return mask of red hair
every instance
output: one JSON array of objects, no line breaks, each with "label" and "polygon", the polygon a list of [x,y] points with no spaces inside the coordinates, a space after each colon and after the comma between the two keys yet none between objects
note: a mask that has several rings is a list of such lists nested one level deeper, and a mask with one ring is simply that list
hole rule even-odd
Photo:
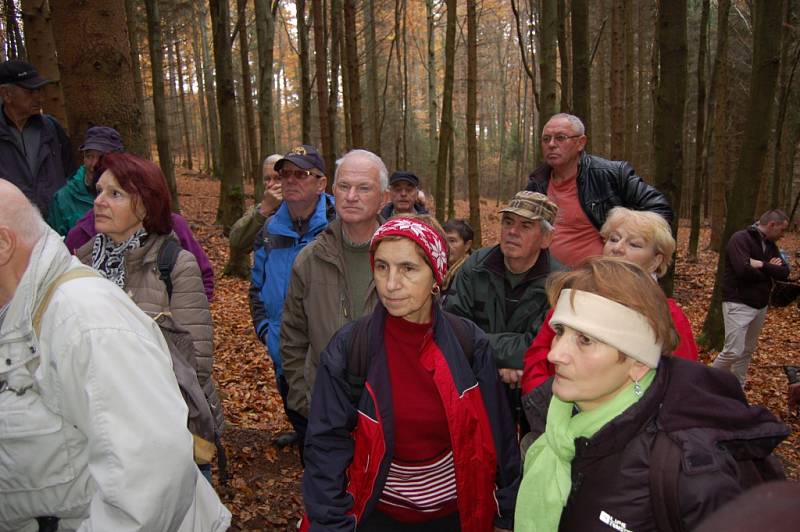
[{"label": "red hair", "polygon": [[163,172],[154,162],[123,152],[113,152],[103,156],[103,163],[106,170],[110,171],[124,190],[132,194],[135,202],[141,202],[146,212],[143,222],[144,229],[151,234],[168,234],[172,231],[170,195]]}]

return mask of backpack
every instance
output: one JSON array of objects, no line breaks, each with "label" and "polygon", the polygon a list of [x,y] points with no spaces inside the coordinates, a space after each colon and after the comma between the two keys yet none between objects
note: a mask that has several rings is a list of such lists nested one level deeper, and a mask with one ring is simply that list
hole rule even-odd
[{"label": "backpack", "polygon": [[[355,323],[348,340],[346,381],[350,403],[357,408],[366,380],[371,360],[369,332],[372,314],[359,318]],[[445,319],[450,325],[470,366],[474,358],[473,345],[468,327],[461,318],[448,312],[442,312]]]},{"label": "backpack", "polygon": [[[217,433],[213,416],[205,393],[198,381],[196,370],[196,353],[193,340],[187,331],[177,326],[169,314],[161,313],[153,318],[158,325],[167,343],[173,363],[173,369],[183,398],[189,410],[187,425],[193,437],[195,461],[201,464],[210,464],[217,453],[221,478],[226,478],[226,457]],[[171,300],[173,289],[171,275],[182,247],[175,239],[167,239],[159,249],[156,262],[160,280],[164,282],[169,300]]]},{"label": "backpack", "polygon": [[[649,478],[651,499],[656,527],[660,532],[682,532],[686,530],[682,523],[679,501],[678,485],[683,457],[681,447],[662,431],[658,431],[656,435],[651,453]],[[739,467],[739,481],[743,491],[765,482],[784,479],[780,465],[775,463],[775,458],[771,455],[763,459],[756,459],[731,451],[731,455],[735,458]]]}]

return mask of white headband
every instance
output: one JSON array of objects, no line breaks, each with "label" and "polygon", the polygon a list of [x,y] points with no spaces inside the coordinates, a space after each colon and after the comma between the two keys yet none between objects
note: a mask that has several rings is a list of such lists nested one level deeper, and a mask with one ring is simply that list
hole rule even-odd
[{"label": "white headband", "polygon": [[613,347],[630,357],[641,362],[651,368],[657,367],[663,346],[657,340],[653,329],[642,314],[621,304],[593,293],[578,290],[562,289],[555,310],[550,321],[551,326],[560,324],[570,327]]}]

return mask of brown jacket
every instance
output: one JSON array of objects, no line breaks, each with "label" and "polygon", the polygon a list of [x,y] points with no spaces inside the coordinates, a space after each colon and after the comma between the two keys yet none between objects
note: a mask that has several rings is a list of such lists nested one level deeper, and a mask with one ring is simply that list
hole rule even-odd
[{"label": "brown jacket", "polygon": [[289,386],[288,407],[308,418],[311,393],[314,385],[320,354],[337,331],[353,319],[354,304],[364,305],[362,315],[372,311],[377,301],[377,293],[371,280],[365,302],[351,302],[344,272],[344,260],[342,256],[342,237],[341,220],[335,219],[315,240],[301,251],[295,260],[284,305],[280,337],[281,355],[283,359],[283,370]]},{"label": "brown jacket", "polygon": [[[168,297],[165,283],[160,279],[156,262],[159,249],[168,238],[177,239],[174,234],[168,235],[152,235],[147,238],[141,247],[129,252],[125,257],[126,279],[124,290],[148,316],[155,318],[160,312],[170,313],[174,322],[188,331],[194,342],[197,358],[197,378],[206,393],[218,431],[223,428],[223,415],[221,402],[212,377],[213,361],[213,325],[199,267],[193,255],[184,249],[180,251],[171,275],[173,288],[172,299]],[[91,265],[92,260],[91,255],[95,237],[77,250],[76,255],[84,264]]]}]

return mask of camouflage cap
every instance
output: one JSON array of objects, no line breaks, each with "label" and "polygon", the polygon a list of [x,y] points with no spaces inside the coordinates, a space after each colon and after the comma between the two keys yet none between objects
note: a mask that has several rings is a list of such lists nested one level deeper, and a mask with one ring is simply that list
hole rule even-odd
[{"label": "camouflage cap", "polygon": [[531,220],[543,219],[552,225],[554,224],[558,208],[546,195],[537,192],[525,191],[519,191],[511,200],[508,206],[498,211],[501,213],[512,213]]}]

